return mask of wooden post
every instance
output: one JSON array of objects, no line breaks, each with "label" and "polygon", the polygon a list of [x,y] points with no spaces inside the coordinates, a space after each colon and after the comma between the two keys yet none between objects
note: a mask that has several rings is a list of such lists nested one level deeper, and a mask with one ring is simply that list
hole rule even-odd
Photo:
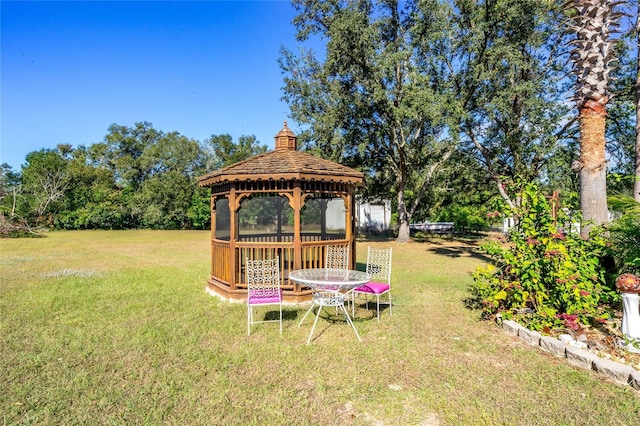
[{"label": "wooden post", "polygon": [[345,223],[345,238],[349,241],[350,245],[351,261],[351,269],[355,269],[356,265],[356,249],[354,227],[355,229],[355,204],[354,206],[355,201],[354,190],[350,188],[347,195],[345,199],[346,214]]},{"label": "wooden post", "polygon": [[215,230],[216,226],[216,206],[217,196],[212,195],[210,198],[210,204],[211,222],[210,226],[211,230],[210,235],[210,274],[213,278],[214,272],[215,245],[214,241],[216,234]]},{"label": "wooden post", "polygon": [[[302,266],[302,249],[301,226],[302,192],[300,182],[295,182],[293,192],[293,203],[292,207],[294,211],[294,269],[300,269]],[[301,286],[299,283],[295,283],[294,291],[298,294],[301,290]]]},{"label": "wooden post", "polygon": [[230,223],[229,254],[229,268],[231,268],[230,281],[230,290],[236,290],[238,278],[237,273],[236,246],[236,240],[238,236],[237,223],[238,218],[237,215],[238,205],[235,187],[232,187],[229,194]]},{"label": "wooden post", "polygon": [[302,250],[301,225],[302,193],[299,182],[296,181],[293,192],[293,204],[292,208],[294,209],[294,268],[299,270],[302,266],[301,252]]}]

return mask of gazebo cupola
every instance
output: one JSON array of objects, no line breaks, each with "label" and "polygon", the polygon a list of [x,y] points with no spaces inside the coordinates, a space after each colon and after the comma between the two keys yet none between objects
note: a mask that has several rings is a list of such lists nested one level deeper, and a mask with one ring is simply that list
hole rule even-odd
[{"label": "gazebo cupola", "polygon": [[364,183],[363,173],[350,168],[297,150],[297,139],[285,121],[283,129],[275,135],[275,149],[198,177],[198,186],[211,188],[211,275],[208,281],[208,289],[223,298],[243,301],[246,297],[245,259],[266,259],[279,256],[286,301],[297,302],[310,299],[311,291],[288,280],[289,270],[324,267],[326,245],[350,246],[351,262],[355,266],[355,189]]},{"label": "gazebo cupola", "polygon": [[295,151],[297,148],[297,139],[294,133],[288,128],[286,120],[283,128],[279,133],[275,135],[275,150],[291,150]]}]

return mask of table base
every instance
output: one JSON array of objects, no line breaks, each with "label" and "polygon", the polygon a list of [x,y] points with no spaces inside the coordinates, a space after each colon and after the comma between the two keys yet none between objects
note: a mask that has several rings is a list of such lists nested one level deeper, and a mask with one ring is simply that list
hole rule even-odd
[{"label": "table base", "polygon": [[321,311],[323,307],[336,307],[341,309],[344,314],[347,321],[354,331],[354,332],[361,343],[361,339],[344,305],[345,299],[344,295],[337,292],[325,291],[321,291],[314,294],[312,304],[299,323],[298,327],[300,327],[310,312],[317,306],[318,310],[310,333],[306,344],[309,345]]}]

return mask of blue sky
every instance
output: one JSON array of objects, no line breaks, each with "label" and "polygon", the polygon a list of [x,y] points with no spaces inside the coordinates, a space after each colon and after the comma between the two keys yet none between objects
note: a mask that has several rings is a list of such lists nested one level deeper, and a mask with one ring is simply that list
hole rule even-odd
[{"label": "blue sky", "polygon": [[[148,121],[155,129],[167,132],[176,131],[188,137],[201,141],[213,135],[230,134],[236,141],[240,135],[255,135],[260,142],[272,149],[274,135],[280,130],[289,113],[288,106],[282,100],[282,75],[277,62],[280,46],[296,49],[295,29],[291,22],[296,13],[289,1],[202,1],[188,2],[68,1],[58,2],[2,1],[0,5],[1,25],[1,102],[0,163],[7,163],[18,172],[27,153],[64,143],[89,146],[103,140],[111,124],[132,126],[137,122]],[[290,127],[297,132],[295,125],[289,120]]]}]

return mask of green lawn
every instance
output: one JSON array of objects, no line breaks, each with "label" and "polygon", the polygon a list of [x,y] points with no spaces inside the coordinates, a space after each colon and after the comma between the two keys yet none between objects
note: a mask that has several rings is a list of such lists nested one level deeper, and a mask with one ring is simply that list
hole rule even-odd
[{"label": "green lawn", "polygon": [[209,232],[175,231],[86,231],[50,233],[43,239],[0,240],[0,418],[4,424],[251,424],[430,425],[434,424],[505,425],[640,425],[640,393],[614,384],[591,372],[580,370],[527,345],[490,323],[479,322],[477,313],[465,309],[462,302],[471,281],[470,272],[484,261],[470,248],[446,240],[398,245],[390,241],[358,242],[357,261],[364,265],[367,244],[394,247],[393,317],[385,309],[379,324],[373,317],[374,311],[359,310],[354,321],[364,342],[359,343],[350,327],[337,316],[333,323],[320,318],[315,332],[318,336],[310,346],[304,346],[312,321],[297,327],[306,306],[286,306],[283,337],[279,336],[277,323],[256,325],[250,337],[246,336],[246,305],[224,302],[204,292],[209,266]]}]

